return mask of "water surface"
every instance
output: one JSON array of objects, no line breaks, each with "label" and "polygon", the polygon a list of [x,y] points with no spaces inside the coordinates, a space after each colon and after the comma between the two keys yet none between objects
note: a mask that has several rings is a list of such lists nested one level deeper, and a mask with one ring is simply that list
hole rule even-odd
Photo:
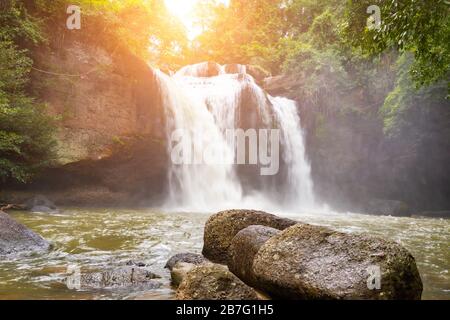
[{"label": "water surface", "polygon": [[[200,253],[203,243],[203,226],[209,215],[196,213],[167,213],[156,210],[65,209],[60,215],[34,214],[26,212],[16,212],[11,215],[53,243],[54,249],[48,253],[29,256],[13,257],[0,262],[0,299],[173,299],[174,292],[170,285],[170,275],[164,268],[167,259],[174,254],[182,252],[193,252]],[[398,242],[407,248],[415,256],[424,285],[423,299],[450,299],[450,254],[448,249],[450,241],[450,220],[380,217],[352,214],[315,214],[290,214],[289,217],[309,223],[327,226],[346,232],[365,232]],[[130,260],[147,264],[156,273],[162,276],[163,285],[160,289],[148,291],[133,290],[129,288],[108,290],[74,291],[67,288],[64,283],[68,265],[78,265],[83,270],[104,270],[116,266],[123,266]]]}]

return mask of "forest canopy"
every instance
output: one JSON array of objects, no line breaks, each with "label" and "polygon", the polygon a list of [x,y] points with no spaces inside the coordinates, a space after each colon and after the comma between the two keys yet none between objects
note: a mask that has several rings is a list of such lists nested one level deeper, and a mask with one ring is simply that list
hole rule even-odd
[{"label": "forest canopy", "polygon": [[[195,24],[200,33],[191,40],[185,23],[169,10],[164,0],[126,0],[122,1],[100,0],[2,0],[0,10],[0,180],[12,179],[24,182],[29,180],[38,169],[50,165],[53,157],[55,120],[45,114],[45,104],[34,97],[30,87],[34,51],[41,46],[51,46],[53,38],[66,31],[67,5],[78,5],[82,10],[83,28],[79,33],[87,41],[111,51],[118,47],[126,48],[152,65],[165,71],[175,71],[184,65],[208,60],[220,63],[239,63],[256,65],[274,74],[290,74],[305,80],[301,92],[306,100],[331,92],[349,92],[356,89],[363,91],[368,98],[368,105],[375,105],[366,112],[381,119],[386,136],[401,136],[415,128],[416,115],[427,108],[442,114],[441,105],[448,107],[449,70],[450,62],[450,33],[449,2],[444,0],[421,1],[367,0],[194,0]],[[375,4],[380,8],[381,28],[369,28],[367,22],[370,17],[366,8]],[[422,102],[419,109],[414,102],[413,96]]]}]

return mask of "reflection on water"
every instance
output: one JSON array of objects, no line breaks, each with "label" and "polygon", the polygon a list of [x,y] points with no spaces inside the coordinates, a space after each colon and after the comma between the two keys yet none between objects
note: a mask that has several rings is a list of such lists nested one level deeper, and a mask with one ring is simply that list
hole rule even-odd
[{"label": "reflection on water", "polygon": [[[54,250],[45,254],[16,258],[0,261],[0,299],[172,299],[174,293],[170,286],[169,273],[163,268],[168,258],[178,252],[201,252],[203,237],[203,227],[208,214],[166,213],[154,210],[93,210],[67,209],[61,214],[55,215],[23,213],[12,213],[13,217],[26,225],[54,244]],[[314,214],[288,215],[292,218],[309,223],[328,226],[342,231],[353,232],[365,232],[398,242],[410,250],[416,259],[424,284],[423,299],[450,299],[450,277],[449,273],[450,255],[448,248],[450,239],[450,220],[378,217],[349,214]],[[131,291],[130,289],[100,290],[79,292],[68,289],[63,282],[68,265],[77,265],[81,267],[81,272],[88,270],[102,270],[116,266],[123,266],[130,260],[144,263],[150,266],[152,271],[162,276],[164,280],[162,288],[148,292]]]}]

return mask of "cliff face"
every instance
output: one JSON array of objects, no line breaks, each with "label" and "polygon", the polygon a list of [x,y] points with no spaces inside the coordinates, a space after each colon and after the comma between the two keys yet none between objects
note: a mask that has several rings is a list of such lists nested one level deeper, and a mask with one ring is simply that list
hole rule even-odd
[{"label": "cliff face", "polygon": [[416,123],[422,134],[428,136],[424,145],[413,132],[400,139],[390,139],[383,131],[383,120],[378,111],[388,92],[377,90],[375,87],[370,91],[364,89],[347,92],[320,92],[312,98],[304,95],[304,79],[293,75],[275,77],[266,79],[264,87],[271,95],[284,95],[297,101],[306,137],[306,149],[311,165],[316,194],[335,209],[368,212],[372,211],[369,204],[373,202],[390,204],[398,200],[410,205],[409,214],[425,210],[446,210],[450,205],[450,169],[445,165],[450,159],[448,148],[448,137],[440,127],[436,110],[419,105],[415,108],[424,110],[416,113],[422,117]]},{"label": "cliff face", "polygon": [[57,137],[58,142],[56,162],[54,168],[49,169],[40,175],[33,184],[26,186],[14,186],[21,192],[11,192],[13,200],[19,202],[35,192],[49,194],[59,205],[115,205],[142,204],[158,201],[164,192],[166,177],[166,155],[164,121],[164,112],[162,108],[158,86],[154,72],[146,63],[124,50],[111,52],[79,41],[68,41],[58,50],[42,49],[35,53],[35,68],[33,74],[33,89],[43,102],[47,102],[49,112],[59,118]]}]

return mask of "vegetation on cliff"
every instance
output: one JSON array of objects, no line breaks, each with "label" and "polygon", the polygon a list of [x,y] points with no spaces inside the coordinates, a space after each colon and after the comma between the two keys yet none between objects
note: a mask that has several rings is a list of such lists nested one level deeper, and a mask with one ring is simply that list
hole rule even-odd
[{"label": "vegetation on cliff", "polygon": [[0,31],[0,180],[13,179],[23,182],[27,182],[38,169],[49,164],[52,157],[52,148],[54,141],[52,137],[53,119],[46,115],[43,104],[36,102],[27,91],[30,73],[33,62],[29,56],[29,50],[44,40],[38,21],[29,15],[24,6],[18,2],[12,1],[3,4],[0,14],[0,23],[2,27]]},{"label": "vegetation on cliff", "polygon": [[[42,96],[40,72],[65,73],[61,66],[48,63],[36,64],[36,56],[45,48],[46,54],[64,56],[64,45],[73,40],[102,48],[112,55],[118,52],[127,51],[168,72],[189,64],[207,60],[222,63],[237,63],[257,65],[275,74],[285,73],[296,83],[290,95],[299,101],[307,134],[307,147],[312,164],[314,179],[324,197],[340,197],[342,192],[357,199],[363,199],[371,195],[420,203],[429,201],[438,209],[449,205],[449,172],[446,164],[450,161],[449,148],[450,112],[448,94],[450,56],[449,52],[450,34],[448,2],[443,0],[425,1],[357,0],[229,0],[198,0],[195,11],[198,36],[190,40],[184,22],[170,12],[164,0],[129,0],[123,1],[93,0],[7,0],[1,2],[0,61],[0,163],[0,179],[28,181],[36,170],[49,164],[53,157],[55,120],[45,115],[46,96]],[[82,30],[67,30],[67,5],[79,5],[82,10]],[[380,10],[381,28],[367,28],[368,8],[376,4]],[[63,77],[55,77],[54,86]]]}]

